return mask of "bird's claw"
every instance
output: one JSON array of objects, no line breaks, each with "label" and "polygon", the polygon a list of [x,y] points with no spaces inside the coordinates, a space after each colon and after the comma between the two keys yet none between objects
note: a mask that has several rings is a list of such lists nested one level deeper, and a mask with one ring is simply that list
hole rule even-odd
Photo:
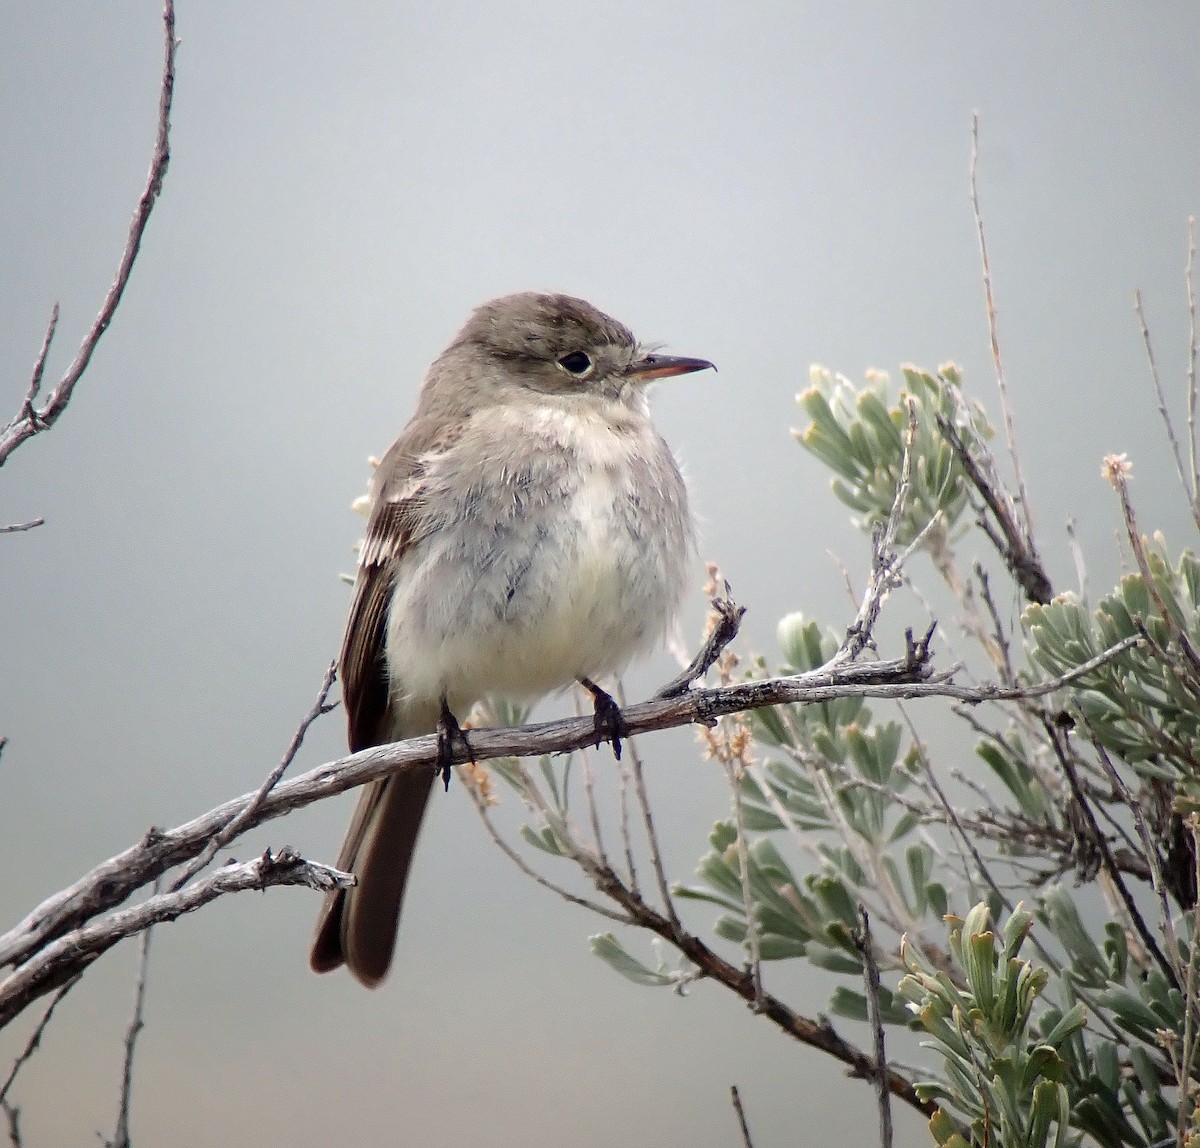
[{"label": "bird's claw", "polygon": [[594,708],[594,730],[596,738],[596,748],[607,741],[611,743],[615,757],[619,762],[622,751],[622,738],[628,738],[630,734],[619,705],[607,692],[588,679],[580,679],[580,683],[592,696]]},{"label": "bird's claw", "polygon": [[444,697],[441,703],[441,710],[437,726],[437,754],[436,765],[444,783],[444,787],[448,792],[451,775],[451,768],[454,763],[455,741],[459,743],[471,764],[475,765],[475,760],[469,740],[451,711]]}]

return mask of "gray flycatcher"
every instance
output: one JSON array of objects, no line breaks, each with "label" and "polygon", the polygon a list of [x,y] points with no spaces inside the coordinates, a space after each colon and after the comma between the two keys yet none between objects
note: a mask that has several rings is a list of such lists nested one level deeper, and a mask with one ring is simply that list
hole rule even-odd
[{"label": "gray flycatcher", "polygon": [[[427,373],[412,419],[372,476],[370,513],[339,664],[351,752],[430,732],[462,737],[454,718],[487,694],[529,700],[580,681],[595,698],[597,734],[616,740],[624,730],[617,707],[593,680],[617,673],[635,656],[661,641],[680,605],[695,544],[685,485],[673,455],[649,418],[646,383],[711,367],[706,360],[651,354],[624,326],[578,298],[523,292],[481,305]],[[436,773],[412,772],[375,781],[364,788],[336,864],[356,875],[356,887],[327,895],[309,960],[318,973],[345,965],[364,986],[378,986],[391,964],[409,866]]]}]

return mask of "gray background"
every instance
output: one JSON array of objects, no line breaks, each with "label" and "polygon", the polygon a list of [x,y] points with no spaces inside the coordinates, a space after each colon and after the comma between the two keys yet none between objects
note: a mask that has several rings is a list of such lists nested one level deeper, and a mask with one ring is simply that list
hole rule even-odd
[{"label": "gray background", "polygon": [[[656,414],[687,468],[704,526],[703,556],[719,559],[749,613],[748,644],[771,652],[777,616],[796,608],[842,623],[849,616],[832,550],[861,575],[865,551],[819,469],[787,436],[812,360],[846,371],[957,359],[974,391],[996,410],[967,182],[970,111],[983,113],[982,184],[1017,424],[1048,561],[1059,585],[1073,578],[1062,523],[1076,514],[1098,588],[1120,569],[1113,499],[1097,473],[1103,452],[1130,451],[1144,528],[1164,528],[1175,547],[1191,540],[1148,388],[1129,296],[1144,288],[1166,380],[1180,398],[1186,333],[1182,286],[1184,218],[1200,208],[1196,5],[591,3],[182,5],[172,165],[125,302],[63,422],[16,454],[2,475],[0,521],[47,516],[41,530],[0,539],[0,730],[12,739],[0,763],[0,922],[5,923],[153,825],[171,825],[253,785],[279,756],[339,641],[358,522],[346,507],[408,414],[423,370],[476,302],[512,289],[556,288],[585,296],[673,351],[712,358],[722,369],[660,388]],[[531,886],[487,842],[460,789],[433,803],[391,981],[372,995],[342,977],[314,979],[304,961],[317,898],[301,890],[231,899],[157,933],[134,1103],[139,1144],[735,1144],[727,1086],[741,1083],[758,1146],[873,1140],[871,1095],[818,1053],[795,1047],[717,988],[699,984],[686,999],[627,985],[586,953],[598,923]],[[0,38],[0,417],[16,410],[53,301],[64,309],[50,375],[65,367],[110,281],[150,152],[161,54],[155,3],[4,5]],[[111,1126],[135,952],[127,946],[106,958],[71,997],[19,1088],[29,1145],[80,1142]],[[673,874],[687,876],[727,798],[686,731],[644,741]],[[274,825],[239,851],[287,842],[332,859],[349,810],[347,798]],[[799,969],[768,969],[768,983],[813,1014],[829,985]],[[339,717],[314,730],[302,765],[342,751]],[[633,679],[635,694],[668,674],[666,655]],[[920,1122],[903,1113],[902,1138],[921,1143]],[[684,627],[694,640],[703,607],[697,595]],[[25,1034],[0,1037],[1,1065]]]}]

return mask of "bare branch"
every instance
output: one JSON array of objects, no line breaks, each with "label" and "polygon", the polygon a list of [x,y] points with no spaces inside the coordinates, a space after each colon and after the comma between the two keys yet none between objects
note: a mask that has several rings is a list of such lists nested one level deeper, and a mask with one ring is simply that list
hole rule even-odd
[{"label": "bare branch", "polygon": [[[831,664],[853,661],[865,649],[871,647],[873,631],[887,594],[901,582],[900,574],[903,564],[920,539],[915,540],[903,556],[898,558],[893,551],[895,534],[911,485],[912,452],[917,426],[916,405],[910,399],[907,405],[907,422],[900,475],[889,512],[884,522],[876,527],[872,535],[872,569],[856,616]],[[934,525],[936,517],[930,521],[922,535]]]},{"label": "bare branch", "polygon": [[1194,274],[1196,247],[1196,221],[1194,216],[1189,216],[1187,223],[1188,250],[1185,272],[1185,286],[1189,317],[1189,339],[1187,377],[1187,393],[1191,484],[1190,501],[1194,504],[1200,501],[1200,473],[1197,455],[1196,414],[1197,400],[1197,361],[1200,350],[1198,346],[1197,311]]},{"label": "bare branch", "polygon": [[283,774],[294,760],[302,745],[308,729],[318,718],[336,707],[336,703],[327,704],[326,700],[337,674],[337,663],[335,659],[327,668],[316,700],[299,724],[281,761],[268,775],[252,799],[237,817],[212,837],[202,853],[193,860],[171,886],[172,891],[178,891],[196,874],[207,866],[219,850],[239,835],[247,827],[269,793],[277,785]]},{"label": "bare branch", "polygon": [[1031,538],[1017,520],[1015,510],[1006,492],[990,477],[951,422],[939,414],[936,419],[939,430],[958,458],[969,479],[995,520],[995,527],[982,514],[978,523],[995,546],[1029,601],[1047,605],[1052,597],[1052,584],[1042,565]]},{"label": "bare branch", "polygon": [[733,1085],[731,1089],[731,1101],[737,1117],[742,1138],[743,1148],[753,1148],[753,1144],[751,1139],[745,1114],[737,1086]]},{"label": "bare branch", "polygon": [[[634,785],[634,789],[642,814],[652,866],[667,915],[674,922],[679,921],[666,875],[645,782],[642,758],[631,736],[629,743],[630,772]],[[622,683],[618,682],[618,695],[623,709],[626,701]],[[717,607],[717,611],[722,619],[728,616]],[[720,628],[719,622],[713,632]],[[735,616],[740,618],[740,611]]]},{"label": "bare branch", "polygon": [[32,1057],[40,1045],[41,1040],[59,1003],[79,981],[82,974],[78,974],[62,985],[51,1001],[20,1054],[16,1059],[11,1070],[0,1089],[0,1104],[7,1104],[8,1093],[22,1068]]},{"label": "bare branch", "polygon": [[42,372],[58,317],[57,303],[20,413],[0,433],[0,466],[25,441],[54,424],[69,404],[75,387],[86,370],[97,345],[112,321],[129,279],[149,217],[160,193],[169,161],[170,116],[175,76],[175,21],[173,0],[166,0],[163,12],[165,50],[160,92],[156,140],[147,181],[134,213],[116,276],[93,323],[70,366],[39,409],[33,405],[40,388]]},{"label": "bare branch", "polygon": [[737,635],[745,609],[736,605],[731,596],[729,585],[726,581],[723,595],[712,600],[711,605],[716,614],[716,624],[708,635],[701,649],[689,665],[656,694],[656,698],[673,698],[684,693],[711,668],[721,653]]},{"label": "bare branch", "polygon": [[1104,867],[1120,896],[1132,926],[1146,948],[1152,955],[1173,987],[1180,988],[1175,968],[1162,951],[1144,920],[1113,857],[1106,838],[1097,824],[1094,813],[1081,787],[1078,775],[1063,744],[1063,738],[1053,723],[1047,720],[1044,724],[1045,733],[1057,757],[1094,844],[1100,853]]},{"label": "bare branch", "polygon": [[41,388],[46,362],[60,316],[59,303],[55,302],[44,338],[35,362],[25,399],[19,417],[24,417],[36,422],[38,418],[34,405]]},{"label": "bare branch", "polygon": [[972,142],[970,168],[970,195],[979,245],[991,350],[996,376],[1008,447],[1015,477],[1023,522],[1022,535],[1032,551],[1033,523],[1026,487],[1018,455],[1011,406],[999,343],[997,317],[985,231],[978,193],[977,176],[979,156],[979,114],[976,110],[972,117]]},{"label": "bare branch", "polygon": [[9,1128],[9,1141],[11,1148],[23,1148],[23,1141],[19,1121],[20,1109],[6,1101],[0,1102],[0,1107],[6,1118]]},{"label": "bare branch", "polygon": [[488,810],[487,802],[476,785],[467,784],[468,793],[491,839],[521,872],[543,887],[569,902],[622,924],[632,924],[627,915],[614,912],[604,906],[573,893],[542,875],[532,868],[517,851],[507,843],[497,829]]},{"label": "bare branch", "polygon": [[[133,1077],[133,1062],[137,1039],[144,1025],[144,1006],[150,947],[153,930],[147,927],[141,934],[132,1018],[126,1033],[121,1088],[115,1132],[108,1148],[130,1148],[129,1119]],[[153,895],[157,896],[160,892],[160,883],[156,881]]]},{"label": "bare branch", "polygon": [[[1134,310],[1138,320],[1145,349],[1152,383],[1156,397],[1160,416],[1163,422],[1179,479],[1196,523],[1200,528],[1200,504],[1190,486],[1188,471],[1185,466],[1180,445],[1177,438],[1162,387],[1150,333],[1144,312],[1141,293],[1138,289],[1134,294]],[[1188,420],[1190,424],[1194,421],[1194,416]]]},{"label": "bare branch", "polygon": [[[84,924],[118,905],[166,871],[203,853],[213,835],[221,832],[254,801],[258,809],[243,822],[243,830],[393,772],[433,772],[439,760],[436,735],[364,750],[280,783],[260,800],[257,792],[233,800],[170,832],[156,831],[36,907],[23,921],[0,937],[0,964],[18,968],[0,987],[0,1026],[122,937],[154,923],[143,909],[127,910],[90,925]],[[694,689],[679,697],[653,699],[623,711],[630,736],[697,722],[707,725],[724,714],[785,703],[808,703],[850,696],[888,698],[947,696],[972,703],[1050,694],[1137,643],[1131,637],[1062,677],[1019,689],[988,685],[970,688],[954,685],[950,673],[933,674],[926,645],[911,639],[904,658],[819,668],[799,675],[744,682],[718,688]],[[594,723],[586,717],[511,728],[472,730],[471,749],[477,762],[502,757],[526,757],[574,750],[594,741]],[[265,867],[270,884],[306,883],[281,864]],[[201,904],[186,888],[178,893],[176,916]],[[234,880],[223,869],[198,886],[216,895],[227,890],[210,882]],[[453,756],[461,762],[466,751],[458,745]],[[164,905],[163,895],[143,904]]]},{"label": "bare branch", "polygon": [[873,1034],[873,1047],[875,1059],[875,1071],[874,1078],[879,1112],[881,1148],[893,1148],[893,1126],[887,1077],[888,1071],[885,1049],[885,1038],[880,1006],[880,976],[870,929],[867,910],[861,903],[858,907],[859,927],[854,936],[854,942],[863,960],[864,981],[868,1018]]},{"label": "bare branch", "polygon": [[195,910],[224,895],[242,891],[301,885],[323,892],[353,886],[354,877],[331,867],[306,860],[288,846],[274,853],[269,850],[251,862],[228,865],[178,891],[158,894],[130,908],[116,911],[66,933],[31,956],[0,984],[0,1028],[8,1022],[36,998],[61,986],[68,978],[75,977],[106,951],[125,938]]}]

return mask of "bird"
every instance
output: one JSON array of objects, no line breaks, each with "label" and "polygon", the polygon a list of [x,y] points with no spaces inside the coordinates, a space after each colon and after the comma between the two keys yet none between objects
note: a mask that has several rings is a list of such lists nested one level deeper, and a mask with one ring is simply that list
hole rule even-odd
[{"label": "bird", "polygon": [[[684,479],[672,452],[651,421],[646,391],[651,382],[714,367],[709,360],[667,355],[638,343],[628,328],[582,299],[563,294],[524,292],[491,300],[478,307],[426,373],[412,418],[375,469],[369,492],[369,511],[339,663],[351,752],[437,731],[440,737],[463,737],[456,718],[487,696],[529,701],[581,683],[594,698],[597,736],[611,740],[617,754],[624,727],[617,704],[598,684],[662,641],[686,595],[696,538]],[[310,955],[311,969],[323,973],[344,965],[363,986],[378,987],[390,970],[414,849],[437,774],[418,771],[382,777],[363,788],[336,866],[355,875],[355,886],[326,894]]]}]

